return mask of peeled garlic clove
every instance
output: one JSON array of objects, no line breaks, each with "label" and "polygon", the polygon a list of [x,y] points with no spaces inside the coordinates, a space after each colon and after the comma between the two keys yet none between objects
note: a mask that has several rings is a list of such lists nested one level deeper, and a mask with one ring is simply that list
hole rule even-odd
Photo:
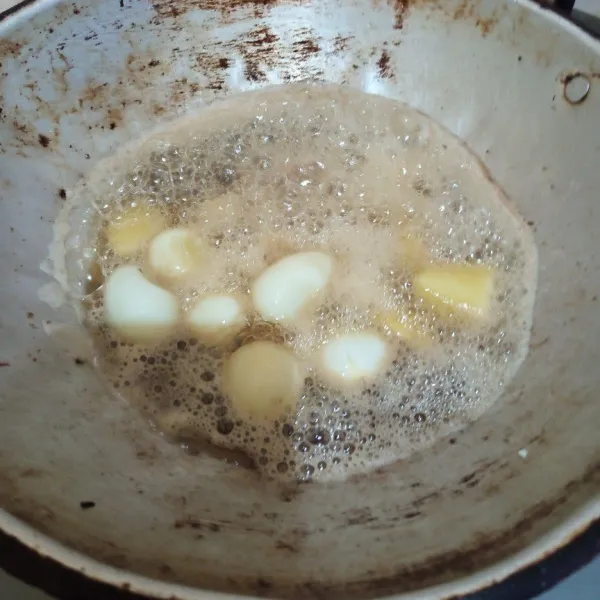
[{"label": "peeled garlic clove", "polygon": [[202,297],[196,303],[186,314],[186,321],[192,330],[199,335],[210,336],[237,332],[245,323],[245,315],[242,307],[240,303],[234,296],[213,294]]},{"label": "peeled garlic clove", "polygon": [[174,295],[147,280],[136,265],[120,266],[106,279],[104,289],[104,318],[107,325],[134,342],[148,342],[158,340],[168,335],[177,325],[179,318],[179,302]]},{"label": "peeled garlic clove", "polygon": [[350,382],[360,379],[368,379],[377,375],[380,371],[387,356],[388,351],[386,342],[377,334],[370,332],[362,332],[344,335],[326,344],[322,351],[321,357],[322,365],[328,375],[342,381]]},{"label": "peeled garlic clove", "polygon": [[117,255],[124,257],[130,257],[141,251],[147,242],[162,231],[166,226],[166,219],[157,208],[140,205],[127,209],[109,224],[106,228],[105,233],[108,245]]},{"label": "peeled garlic clove", "polygon": [[489,317],[491,310],[494,288],[494,271],[489,267],[482,265],[445,264],[426,268],[416,275],[413,282],[413,289],[425,302],[430,304],[441,317],[458,316],[467,317],[471,319],[482,321]]},{"label": "peeled garlic clove", "polygon": [[287,349],[273,342],[257,341],[243,346],[234,352],[224,366],[223,386],[235,412],[242,418],[275,419],[288,413],[299,402],[303,379],[300,366],[294,355]]},{"label": "peeled garlic clove", "polygon": [[198,236],[188,229],[177,228],[164,231],[155,237],[151,242],[148,253],[149,265],[159,278],[178,279],[199,268],[204,260],[203,246]]},{"label": "peeled garlic clove", "polygon": [[331,257],[323,252],[309,251],[291,255],[281,259],[270,266],[258,277],[252,288],[252,296],[255,307],[265,321],[275,321],[292,319],[297,315],[305,304],[325,288],[330,279],[333,268],[333,261]]}]

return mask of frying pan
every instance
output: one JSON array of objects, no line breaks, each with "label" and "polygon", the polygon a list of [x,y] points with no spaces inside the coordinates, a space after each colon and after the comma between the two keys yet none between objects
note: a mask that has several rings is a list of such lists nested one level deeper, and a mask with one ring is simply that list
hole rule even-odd
[{"label": "frying pan", "polygon": [[[561,17],[525,0],[161,0],[153,4],[140,0],[63,2],[39,0],[21,8],[0,23],[0,529],[40,553],[89,577],[156,598],[198,599],[226,595],[287,597],[447,599],[491,584],[554,551],[600,516],[600,318],[600,246],[597,232],[600,227],[600,44]],[[102,158],[159,123],[200,108],[228,93],[299,81],[339,83],[404,101],[433,117],[465,141],[482,160],[533,229],[539,252],[539,280],[529,357],[500,400],[476,422],[410,458],[361,477],[326,485],[283,486],[263,481],[208,456],[187,456],[155,434],[134,409],[108,396],[89,364],[89,345],[51,273],[48,251],[54,221],[68,190]]]}]

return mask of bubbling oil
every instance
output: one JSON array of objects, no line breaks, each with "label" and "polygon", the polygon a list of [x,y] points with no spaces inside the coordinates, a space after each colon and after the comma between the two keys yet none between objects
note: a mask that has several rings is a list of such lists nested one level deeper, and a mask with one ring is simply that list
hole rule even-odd
[{"label": "bubbling oil", "polygon": [[[181,325],[176,334],[158,344],[144,345],[124,341],[103,322],[103,286],[85,295],[85,322],[94,340],[96,366],[116,394],[138,407],[162,434],[192,451],[203,451],[207,443],[224,451],[223,458],[256,468],[266,476],[302,481],[340,479],[406,456],[474,420],[496,400],[526,357],[536,280],[536,251],[529,231],[475,157],[455,137],[427,117],[399,102],[336,86],[287,86],[231,97],[164,127],[105,161],[72,194],[74,205],[90,207],[83,225],[71,232],[83,264],[95,264],[97,284],[123,262],[144,263],[144,253],[123,260],[108,247],[101,231],[127,208],[142,203],[159,208],[170,226],[186,226],[204,240],[210,269],[172,288],[185,312],[202,293],[231,293],[248,300],[252,283],[269,264],[291,252],[318,248],[334,257],[337,265],[325,296],[313,312],[292,327],[262,322],[249,307],[247,325],[230,342],[208,345]],[[390,359],[375,379],[343,387],[322,378],[315,357],[323,344],[340,334],[375,329],[380,315],[407,303],[422,311],[411,286],[411,261],[403,260],[407,230],[427,246],[430,261],[484,264],[496,269],[494,320],[479,328],[444,322],[423,309],[421,316],[434,340],[426,347],[411,347],[395,337],[389,338]],[[237,347],[260,338],[286,345],[309,366],[297,406],[286,416],[269,422],[240,418],[223,389],[221,378],[225,361]]]}]

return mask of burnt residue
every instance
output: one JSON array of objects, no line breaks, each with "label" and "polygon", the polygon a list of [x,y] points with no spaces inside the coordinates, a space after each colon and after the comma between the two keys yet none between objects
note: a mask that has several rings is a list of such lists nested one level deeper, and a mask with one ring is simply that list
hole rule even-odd
[{"label": "burnt residue", "polygon": [[285,540],[277,540],[275,543],[276,550],[280,550],[288,552],[296,555],[299,551],[298,547],[292,544]]},{"label": "burnt residue", "polygon": [[454,10],[454,12],[452,16],[454,20],[464,20],[469,19],[474,17],[476,10],[475,3],[471,0],[462,0],[459,4]]},{"label": "burnt residue", "polygon": [[145,447],[137,447],[135,452],[136,457],[148,463],[153,464],[153,463],[159,455],[157,448],[154,446],[149,446]]},{"label": "burnt residue", "polygon": [[244,71],[244,75],[248,81],[257,82],[266,81],[266,75],[264,71],[258,64],[251,60],[247,59]]},{"label": "burnt residue", "polygon": [[[551,500],[540,502],[531,507],[509,531],[474,538],[472,544],[454,552],[434,557],[422,563],[404,568],[396,574],[387,578],[353,583],[345,588],[341,594],[339,589],[325,589],[319,585],[319,592],[324,597],[373,597],[397,593],[400,589],[406,592],[421,589],[424,581],[431,585],[469,575],[488,566],[492,562],[499,560],[501,553],[504,557],[519,548],[525,534],[569,501],[582,485],[589,485],[600,480],[600,464],[593,466],[581,480],[573,482],[565,487],[562,494]],[[415,510],[411,518],[418,517]]]},{"label": "burnt residue", "polygon": [[422,513],[419,511],[415,511],[411,512],[404,514],[403,518],[407,520],[410,520],[418,517],[421,516]]},{"label": "burnt residue", "polygon": [[[558,497],[533,505],[509,531],[476,537],[458,551],[433,557],[429,560],[410,565],[387,577],[379,577],[377,570],[366,572],[364,578],[347,584],[335,585],[324,582],[298,582],[290,584],[282,584],[278,580],[235,577],[225,577],[218,579],[209,576],[201,582],[202,589],[248,595],[253,593],[270,597],[320,598],[352,600],[359,598],[370,598],[422,589],[424,582],[433,585],[469,575],[518,550],[524,542],[527,533],[556,510],[562,510],[570,513],[574,507],[568,503],[581,491],[582,485],[595,489],[600,479],[600,463],[592,467],[583,478],[566,486]],[[23,569],[19,570],[14,560],[8,560],[11,567],[7,570],[24,574],[34,566],[33,583],[39,583],[38,577],[45,565],[39,563],[47,562],[45,573],[54,573],[54,577],[47,578],[57,584],[52,590],[40,586],[62,598],[64,589],[58,582],[62,580],[62,585],[77,585],[76,589],[85,591],[85,597],[94,600],[108,597],[121,598],[120,593],[92,579],[86,579],[71,571],[64,575],[65,567],[59,567],[34,552],[22,562]],[[77,549],[113,566],[134,570],[135,565],[119,546],[109,541],[103,541],[101,550],[76,543]],[[293,560],[297,550],[301,552],[306,550],[300,545],[311,535],[308,530],[299,528],[276,538],[282,542],[278,550]],[[178,575],[171,566],[162,561],[151,565],[150,570],[154,576],[180,582]],[[39,519],[52,519],[51,514],[38,515],[35,526],[51,534]],[[193,537],[200,540],[206,538],[207,530],[199,531],[196,525],[192,525]],[[12,539],[10,557],[17,556],[19,543]],[[7,549],[7,538],[0,533],[0,550]],[[417,511],[403,515],[405,519],[418,519]],[[139,596],[122,596],[128,600],[142,600]],[[192,517],[192,523],[207,523]],[[61,572],[61,578],[57,577],[57,569]],[[573,536],[581,532],[574,531]]]},{"label": "burnt residue", "polygon": [[[88,123],[88,129],[114,130],[124,122],[126,108],[144,105],[143,110],[150,114],[154,112],[153,101],[149,101],[143,91],[156,84],[156,77],[164,77],[171,70],[168,65],[163,67],[161,72],[156,73],[162,65],[158,58],[139,60],[137,52],[131,52],[122,71],[113,71],[110,82],[97,79],[97,74],[87,72],[87,83],[76,90],[68,81],[68,72],[75,68],[70,45],[70,38],[65,37],[53,48],[49,49],[51,69],[48,73],[48,83],[52,86],[57,97],[56,101],[48,102],[40,96],[40,87],[34,79],[22,86],[22,94],[29,101],[24,105],[16,104],[8,106],[3,102],[3,113],[0,117],[13,125],[13,134],[8,144],[21,156],[28,156],[24,151],[35,146],[46,148],[52,147],[58,138],[62,120],[65,115],[81,114],[82,109],[90,110],[93,114]],[[18,59],[22,72],[29,73],[28,64],[37,57],[25,44],[12,42],[0,44],[4,51]],[[174,98],[168,94],[174,84],[169,84],[163,102],[165,106],[182,103],[199,89],[192,84],[186,91],[186,98]],[[37,119],[48,120],[55,125],[52,133],[39,133],[30,125]],[[73,43],[103,46],[102,36],[77,36]],[[99,24],[102,29],[117,28],[117,22],[110,24]],[[131,46],[134,51],[136,45],[132,40]],[[112,81],[116,72],[117,82]],[[1,148],[0,152],[5,152],[7,148]],[[62,12],[59,5],[56,12]],[[152,67],[153,72],[145,74]],[[57,26],[61,21],[57,16]],[[6,77],[7,73],[3,71],[2,76]],[[3,95],[0,90],[0,103]],[[61,106],[60,112],[56,107]]]},{"label": "burnt residue", "polygon": [[484,15],[480,13],[482,8],[480,0],[463,0],[452,15],[454,20],[465,20],[474,23],[484,37],[491,33],[500,20],[500,11],[501,7],[495,7],[491,13]]},{"label": "burnt residue", "polygon": [[9,367],[10,365],[11,364],[7,361],[0,361],[0,367]]},{"label": "burnt residue", "polygon": [[[248,82],[265,83],[268,71],[277,70],[284,81],[323,81],[323,66],[310,58],[323,52],[326,41],[329,54],[342,53],[352,38],[339,36],[334,40],[321,40],[310,27],[302,26],[294,30],[290,42],[283,44],[277,34],[263,23],[233,39],[226,41],[213,40],[209,52],[199,52],[194,63],[184,48],[172,47],[171,53],[148,55],[137,47],[138,36],[132,34],[126,43],[132,49],[121,65],[115,65],[109,78],[103,79],[100,73],[88,72],[85,85],[72,86],[69,73],[76,67],[74,43],[91,45],[101,53],[106,51],[106,33],[126,27],[131,34],[134,26],[118,19],[111,23],[85,23],[91,33],[69,37],[62,32],[62,25],[72,19],[72,10],[60,4],[56,9],[56,18],[52,25],[54,45],[49,49],[51,70],[48,74],[57,97],[54,102],[46,102],[39,94],[38,78],[32,78],[22,87],[29,103],[6,106],[0,89],[1,119],[14,123],[14,131],[9,144],[19,156],[29,156],[27,150],[36,146],[52,148],[59,136],[62,119],[67,115],[78,115],[85,109],[91,116],[86,124],[90,131],[97,129],[111,131],[128,123],[130,115],[135,115],[135,120],[163,118],[186,106],[197,95],[203,93],[205,98],[229,91],[229,68],[240,60]],[[172,32],[185,31],[184,14],[190,10],[210,10],[217,13],[224,24],[249,15],[246,10],[236,15],[236,9],[252,7],[258,17],[276,4],[298,3],[304,0],[235,0],[225,3],[220,0],[168,0],[155,4],[147,22],[136,24],[135,31],[141,31],[153,23],[159,23],[167,38],[174,40]],[[42,47],[31,52],[26,40],[15,39],[0,44],[5,56],[12,56],[18,60],[23,72],[29,72],[28,61],[35,60]],[[173,82],[170,76],[171,64],[187,61],[187,77]],[[37,119],[47,119],[55,125],[52,133],[45,132],[42,137],[30,125]],[[165,95],[145,91],[157,89],[159,84]],[[89,154],[86,147],[72,151]],[[82,9],[81,20],[90,16]],[[8,151],[5,146],[0,153]]]},{"label": "burnt residue", "polygon": [[193,84],[187,77],[183,77],[183,78],[175,80],[172,86],[172,95],[175,100],[180,104],[184,103],[187,97],[193,95],[192,88]]},{"label": "burnt residue", "polygon": [[293,46],[296,53],[302,55],[303,57],[307,57],[312,54],[318,53],[321,49],[315,40],[311,38],[300,40],[294,42]]},{"label": "burnt residue", "polygon": [[[201,455],[208,456],[246,470],[248,472],[254,472],[258,475],[256,463],[253,458],[240,449],[221,446],[215,444],[194,434],[189,435],[190,432],[182,431],[180,435],[173,438],[173,441],[185,447],[187,453],[193,456],[197,456]],[[154,386],[157,380],[152,380],[146,385]]]},{"label": "burnt residue", "polygon": [[102,113],[104,117],[100,124],[112,130],[123,123],[124,118],[123,111],[130,106],[141,105],[142,101],[139,96],[139,90],[145,88],[149,79],[143,78],[142,72],[138,70],[138,65],[134,58],[131,54],[127,61],[124,75],[117,80],[116,87],[104,82],[90,78],[77,99],[78,110],[88,109]]},{"label": "burnt residue", "polygon": [[204,10],[219,11],[225,17],[237,9],[249,7],[254,9],[254,16],[259,17],[263,16],[265,10],[275,5],[283,2],[283,0],[228,0],[226,3],[221,0],[163,0],[153,4],[156,15],[152,22],[156,24],[169,24],[164,21],[175,20],[191,10]]},{"label": "burnt residue", "polygon": [[347,36],[337,35],[334,39],[333,46],[334,44],[334,49],[335,53],[342,53],[347,50],[349,45],[354,38],[353,36]]},{"label": "burnt residue", "polygon": [[402,29],[404,24],[404,20],[409,8],[410,0],[396,0],[395,5],[395,16],[394,29]]},{"label": "burnt residue", "polygon": [[62,188],[62,187],[58,189],[58,195],[61,200],[65,200],[66,198],[66,192],[65,188]]},{"label": "burnt residue", "polygon": [[246,44],[250,46],[256,46],[261,47],[272,44],[278,41],[278,36],[270,32],[269,27],[263,26],[265,27],[259,27],[253,30],[248,37]]},{"label": "burnt residue", "polygon": [[476,473],[472,473],[470,474],[465,476],[459,481],[463,484],[467,484],[468,483],[476,477]]},{"label": "burnt residue", "polygon": [[238,51],[242,54],[245,63],[244,74],[249,81],[256,82],[266,81],[266,75],[262,66],[262,63],[267,61],[271,57],[275,55],[275,45],[279,40],[278,36],[270,32],[268,28],[259,26],[248,33],[244,43],[238,47]]},{"label": "burnt residue", "polygon": [[22,133],[28,133],[29,129],[27,125],[21,123],[14,119],[13,124],[14,129]]},{"label": "burnt residue", "polygon": [[[287,82],[298,80],[298,60],[305,61],[322,51],[321,41],[310,28],[302,27],[295,31],[290,44],[283,44],[278,35],[263,23],[248,31],[237,39],[224,42],[214,42],[210,52],[200,52],[196,58],[196,65],[208,80],[204,85],[205,89],[219,91],[228,89],[226,71],[238,57],[242,59],[244,76],[250,82],[262,83],[267,80],[267,71],[273,69],[281,70],[282,79]],[[178,5],[179,14],[192,8],[211,9],[218,8],[225,23],[234,20],[233,13],[237,7],[251,5],[261,9],[269,8],[274,2],[235,2],[225,5],[221,3],[217,6],[210,2],[191,2]],[[322,67],[306,65],[304,73],[300,76],[301,80],[320,80],[323,74]],[[340,38],[336,44],[342,44],[351,38]],[[178,49],[176,47],[173,51],[175,57]],[[279,5],[287,0],[280,0]]]},{"label": "burnt residue", "polygon": [[80,508],[83,510],[88,510],[94,508],[96,505],[97,504],[93,501],[81,501],[80,504]]},{"label": "burnt residue", "polygon": [[174,529],[190,529],[198,531],[217,533],[221,530],[221,526],[217,523],[209,521],[204,521],[189,516],[176,520],[173,524]]},{"label": "burnt residue", "polygon": [[484,37],[488,35],[492,30],[498,22],[498,17],[482,18],[480,17],[475,20],[475,23]]},{"label": "burnt residue", "polygon": [[225,85],[225,81],[226,73],[223,72],[230,66],[230,60],[225,57],[216,55],[214,52],[203,51],[196,55],[196,65],[205,75],[209,79],[206,84],[206,88],[216,90],[222,89]]},{"label": "burnt residue", "polygon": [[490,14],[482,15],[480,11],[482,7],[480,0],[461,0],[458,4],[454,3],[450,3],[443,0],[388,0],[388,3],[394,8],[395,16],[394,29],[403,29],[411,9],[415,8],[442,11],[448,14],[453,20],[468,21],[474,24],[480,31],[484,37],[490,33],[499,21],[499,8],[495,8]]},{"label": "burnt residue", "polygon": [[356,509],[349,511],[343,515],[342,515],[345,521],[341,528],[345,528],[350,526],[365,525],[377,521],[377,518],[374,516],[369,508],[364,508],[360,509]]},{"label": "burnt residue", "polygon": [[414,508],[420,508],[426,504],[440,497],[440,492],[436,491],[435,492],[431,492],[425,495],[418,498],[411,503]]},{"label": "burnt residue", "polygon": [[257,587],[262,590],[268,590],[272,588],[274,584],[267,580],[262,578],[257,578],[256,583]]},{"label": "burnt residue", "polygon": [[459,481],[459,485],[469,488],[477,486],[480,482],[485,480],[486,477],[496,473],[504,469],[508,466],[508,463],[503,462],[499,459],[488,461],[485,462],[475,470],[462,477]]},{"label": "burnt residue", "polygon": [[546,337],[539,341],[534,342],[532,341],[529,346],[531,350],[536,350],[546,345],[550,340],[550,339],[547,335]]},{"label": "burnt residue", "polygon": [[390,68],[390,56],[386,50],[383,50],[379,59],[377,62],[377,65],[380,77],[385,78],[392,78],[393,74]]},{"label": "burnt residue", "polygon": [[5,57],[9,57],[17,58],[21,52],[22,44],[18,42],[11,40],[2,40],[0,43],[0,56]]},{"label": "burnt residue", "polygon": [[19,474],[21,478],[27,479],[32,478],[36,478],[40,477],[44,475],[44,471],[40,469],[31,467],[23,470]]},{"label": "burnt residue", "polygon": [[[32,126],[25,123],[27,117],[23,115],[15,107],[14,112],[12,108],[5,107],[6,115],[11,119],[12,127],[12,136],[10,140],[11,145],[16,146],[19,150],[18,154],[23,156],[21,148],[35,146],[40,144],[38,134]],[[5,151],[3,147],[2,152]]]}]

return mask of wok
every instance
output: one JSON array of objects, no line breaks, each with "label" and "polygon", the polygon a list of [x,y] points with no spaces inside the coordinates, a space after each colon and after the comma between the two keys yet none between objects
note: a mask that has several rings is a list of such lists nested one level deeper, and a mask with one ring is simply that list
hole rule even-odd
[{"label": "wok", "polygon": [[[528,1],[458,0],[164,0],[151,4],[140,0],[62,2],[39,0],[21,8],[0,23],[0,529],[43,555],[93,578],[156,598],[199,599],[221,594],[284,597],[368,598],[385,596],[442,600],[490,585],[559,548],[600,515],[600,326],[598,297],[600,293],[600,43],[558,16]],[[530,352],[519,373],[498,402],[475,423],[404,460],[361,477],[326,485],[279,486],[206,456],[188,456],[153,432],[137,411],[107,395],[89,363],[89,345],[52,274],[48,253],[55,219],[69,189],[102,158],[159,123],[200,108],[228,93],[299,81],[339,83],[402,100],[433,117],[465,141],[481,159],[533,229],[539,252],[539,279]]]}]

